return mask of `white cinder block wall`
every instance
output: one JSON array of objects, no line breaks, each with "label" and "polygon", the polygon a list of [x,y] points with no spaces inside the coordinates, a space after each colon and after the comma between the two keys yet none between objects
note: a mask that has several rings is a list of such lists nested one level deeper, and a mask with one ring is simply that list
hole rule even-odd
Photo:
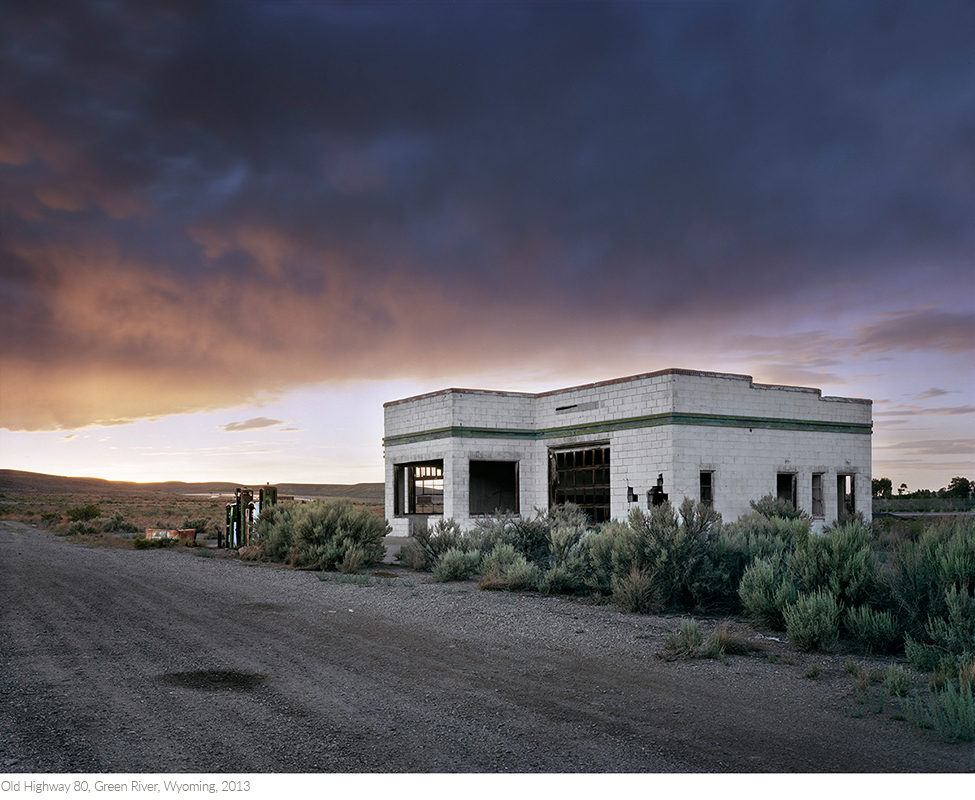
[{"label": "white cinder block wall", "polygon": [[870,518],[872,405],[870,400],[822,397],[820,390],[755,384],[749,376],[671,370],[539,394],[450,389],[385,405],[386,514],[395,535],[409,535],[410,518],[394,514],[393,487],[395,465],[437,459],[444,463],[444,515],[470,526],[469,464],[471,460],[518,461],[518,492],[522,516],[549,506],[549,454],[554,450],[602,444],[610,446],[611,516],[623,518],[634,505],[647,506],[647,495],[662,474],[664,490],[676,506],[685,497],[699,499],[701,471],[713,472],[714,507],[729,521],[749,511],[749,501],[776,492],[777,473],[795,473],[798,506],[812,511],[812,474],[822,475],[824,513],[817,526],[837,518],[837,475],[854,474],[856,508]]}]

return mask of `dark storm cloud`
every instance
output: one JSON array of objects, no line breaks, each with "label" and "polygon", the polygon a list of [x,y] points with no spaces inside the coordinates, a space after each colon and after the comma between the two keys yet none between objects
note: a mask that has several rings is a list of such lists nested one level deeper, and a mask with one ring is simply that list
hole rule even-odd
[{"label": "dark storm cloud", "polygon": [[[436,308],[440,325],[466,326],[437,355],[442,368],[469,361],[490,332],[491,348],[477,359],[510,358],[529,336],[541,353],[572,329],[608,340],[700,313],[706,329],[718,315],[763,313],[788,306],[810,289],[839,301],[870,286],[929,287],[921,271],[935,265],[945,286],[968,285],[975,242],[975,65],[970,55],[975,6],[959,3],[395,3],[173,2],[152,3],[1,3],[5,26],[0,56],[0,208],[4,342],[15,364],[64,366],[63,385],[87,387],[79,362],[124,376],[157,370],[145,388],[169,411],[241,401],[260,384],[239,367],[249,357],[265,355],[263,374],[272,384],[423,369],[427,338],[415,324],[417,308]],[[933,309],[924,318],[899,315],[860,330],[867,348],[966,347],[966,320],[956,309]],[[226,376],[220,396],[202,402],[214,375]],[[110,419],[141,414],[134,394]]]},{"label": "dark storm cloud", "polygon": [[[970,353],[975,351],[975,313],[959,313],[933,309],[921,309],[914,311],[905,311],[887,314],[875,322],[860,327],[858,344],[861,351],[904,351],[917,350],[940,351],[946,353]],[[967,286],[971,290],[971,279]]]}]

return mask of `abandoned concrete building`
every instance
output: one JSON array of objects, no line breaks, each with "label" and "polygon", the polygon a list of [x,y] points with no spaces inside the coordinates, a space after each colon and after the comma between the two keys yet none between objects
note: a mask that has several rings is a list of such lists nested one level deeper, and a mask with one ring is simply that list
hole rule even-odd
[{"label": "abandoned concrete building", "polygon": [[872,400],[823,396],[819,389],[757,384],[750,376],[675,369],[667,370],[536,394],[451,388],[384,404],[385,510],[394,535],[406,536],[435,517],[454,518],[463,528],[497,512],[526,515],[571,501],[581,507],[596,522],[625,517],[633,507],[647,508],[669,500],[678,506],[685,497],[712,505],[728,521],[750,512],[750,501],[772,494],[811,514],[816,528],[857,510],[870,519]]}]

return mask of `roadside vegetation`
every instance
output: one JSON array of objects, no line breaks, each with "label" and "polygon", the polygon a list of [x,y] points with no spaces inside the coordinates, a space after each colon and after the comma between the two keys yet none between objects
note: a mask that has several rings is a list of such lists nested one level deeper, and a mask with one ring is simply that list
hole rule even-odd
[{"label": "roadside vegetation", "polygon": [[385,520],[348,500],[303,503],[288,502],[267,508],[261,514],[256,527],[255,541],[262,550],[265,558],[286,563],[296,568],[319,570],[337,570],[344,573],[353,573],[381,562],[385,554],[383,539],[391,530]]},{"label": "roadside vegetation", "polygon": [[593,526],[579,509],[569,505],[525,517],[501,516],[484,521],[474,530],[462,531],[453,520],[443,518],[402,547],[400,562],[414,570],[429,571],[437,581],[477,579],[481,589],[589,596],[613,604],[625,612],[682,615],[681,628],[669,640],[660,657],[725,657],[746,647],[726,634],[703,640],[689,615],[746,617],[784,635],[795,650],[808,653],[845,650],[902,659],[917,673],[928,675],[928,693],[905,691],[905,677],[893,672],[885,684],[888,695],[898,698],[901,716],[919,726],[935,728],[945,741],[971,741],[975,728],[975,518],[960,516],[923,524],[882,518],[869,525],[860,516],[814,534],[809,517],[769,496],[752,502],[752,512],[728,524],[712,508],[686,500],[677,508],[665,503],[649,511],[633,510],[627,519]]},{"label": "roadside vegetation", "polygon": [[[934,731],[945,741],[972,741],[975,728],[975,517],[962,515],[931,521],[853,518],[814,534],[808,516],[769,496],[752,502],[752,512],[727,523],[712,508],[686,500],[677,507],[666,504],[596,526],[574,505],[528,515],[485,518],[474,530],[464,530],[452,519],[440,519],[402,546],[400,565],[429,574],[435,582],[476,581],[482,590],[569,595],[614,605],[624,613],[674,615],[681,623],[656,655],[660,658],[726,658],[762,650],[755,642],[734,636],[723,623],[707,637],[699,633],[694,617],[749,620],[804,654],[844,652],[891,660],[887,672],[851,667],[853,713],[889,708],[894,717]],[[285,502],[263,511],[248,556],[359,580],[357,573],[383,561],[383,539],[390,531],[380,508],[345,501]],[[144,548],[180,545],[143,539],[139,534],[148,527],[197,529],[199,544],[215,539],[224,522],[224,502],[218,499],[160,497],[119,500],[37,496],[26,499],[4,498],[3,517],[44,525],[61,535],[89,543]],[[821,671],[814,664],[804,676],[815,680]]]}]

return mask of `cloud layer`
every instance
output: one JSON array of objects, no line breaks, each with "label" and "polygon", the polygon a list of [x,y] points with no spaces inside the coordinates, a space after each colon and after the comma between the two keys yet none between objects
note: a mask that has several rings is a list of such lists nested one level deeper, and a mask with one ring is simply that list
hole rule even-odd
[{"label": "cloud layer", "polygon": [[294,386],[324,381],[435,376],[512,365],[559,371],[631,363],[634,349],[658,359],[631,372],[748,341],[770,371],[800,382],[832,374],[838,362],[862,354],[930,352],[970,357],[975,333],[971,296],[975,170],[975,68],[970,51],[975,9],[967,3],[718,4],[552,3],[342,4],[171,1],[119,7],[92,2],[5,3],[0,104],[0,341],[3,375],[0,425],[16,430],[70,429],[260,402]]}]

